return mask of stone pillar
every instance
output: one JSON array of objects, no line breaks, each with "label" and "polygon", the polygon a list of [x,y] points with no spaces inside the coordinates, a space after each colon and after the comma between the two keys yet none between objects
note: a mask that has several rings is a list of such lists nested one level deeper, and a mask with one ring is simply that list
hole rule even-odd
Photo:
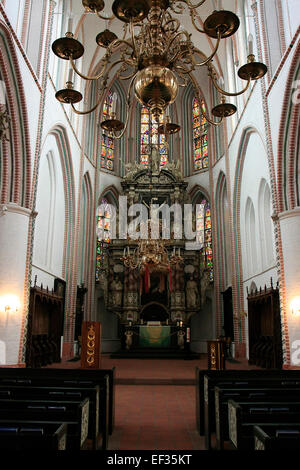
[{"label": "stone pillar", "polygon": [[279,219],[281,234],[282,249],[281,258],[282,267],[284,275],[284,280],[283,289],[281,289],[281,309],[282,313],[281,320],[284,322],[283,327],[283,334],[288,333],[289,350],[287,347],[285,363],[293,366],[300,367],[300,207],[296,207],[295,209],[283,212],[279,214]]},{"label": "stone pillar", "polygon": [[26,264],[29,218],[31,213],[29,209],[21,207],[14,203],[9,203],[0,206],[0,365],[25,365],[20,363],[20,342],[22,339],[24,331],[24,321],[27,305],[27,298],[25,297],[26,287],[25,283],[27,267]]}]

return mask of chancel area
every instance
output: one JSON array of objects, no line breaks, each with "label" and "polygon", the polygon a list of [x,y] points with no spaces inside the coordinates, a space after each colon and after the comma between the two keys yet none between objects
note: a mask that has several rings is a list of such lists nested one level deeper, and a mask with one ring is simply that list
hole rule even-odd
[{"label": "chancel area", "polygon": [[[48,408],[39,413],[36,442],[46,448],[107,449],[112,441],[116,406],[132,393],[121,388],[149,380],[153,391],[158,383],[186,385],[184,402],[192,402],[191,387],[197,387],[195,410],[197,439],[191,437],[186,448],[225,448],[228,442],[234,448],[281,446],[281,417],[275,411],[278,429],[251,430],[251,440],[242,424],[237,436],[233,421],[240,411],[236,402],[226,403],[218,380],[250,381],[254,389],[266,387],[266,400],[279,402],[284,382],[291,380],[286,393],[295,408],[287,410],[292,447],[300,436],[296,397],[300,358],[300,255],[299,110],[300,99],[299,54],[299,29],[300,7],[298,0],[1,0],[0,5],[0,430],[9,445],[32,446],[17,422],[18,410],[23,410],[22,427],[30,430],[27,403],[36,393],[36,401],[48,401],[62,427],[47,424]],[[56,405],[57,389],[50,395],[40,389],[47,383],[52,387],[73,387],[82,399],[68,404],[68,390]],[[17,444],[7,435],[6,426],[13,426]],[[119,436],[110,446],[131,445]],[[252,399],[246,391],[239,391],[241,399]],[[251,415],[250,406],[244,405],[245,416]],[[180,364],[181,377],[171,365]],[[61,418],[67,409],[69,424]]]}]

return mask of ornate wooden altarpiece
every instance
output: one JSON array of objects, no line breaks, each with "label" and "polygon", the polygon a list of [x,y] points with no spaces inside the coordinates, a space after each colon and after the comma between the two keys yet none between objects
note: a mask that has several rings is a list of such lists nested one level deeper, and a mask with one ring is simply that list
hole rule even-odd
[{"label": "ornate wooden altarpiece", "polygon": [[[145,293],[145,287],[138,270],[133,270],[124,266],[122,259],[124,251],[128,246],[128,241],[117,238],[111,242],[103,260],[103,268],[100,274],[99,286],[103,289],[107,309],[119,317],[121,325],[139,325],[144,324],[148,321],[159,321],[163,324],[176,325],[181,321],[184,325],[188,325],[191,316],[198,312],[201,307],[201,302],[210,283],[208,279],[207,273],[201,273],[201,250],[185,250],[184,227],[182,227],[183,239],[166,241],[166,247],[171,256],[173,248],[180,249],[180,253],[183,258],[183,263],[171,267],[171,276],[166,275],[162,283],[160,274],[152,273],[151,276],[149,292]],[[159,172],[151,173],[141,165],[133,165],[122,183],[123,195],[127,197],[128,206],[137,203],[144,203],[149,207],[151,202],[161,205],[165,202],[170,206],[175,203],[182,205],[192,202],[188,199],[187,189],[188,185],[183,179],[180,171],[174,163],[169,163]],[[131,251],[137,245],[137,241],[130,240],[129,244]],[[174,218],[171,212],[171,234],[174,227]]]}]

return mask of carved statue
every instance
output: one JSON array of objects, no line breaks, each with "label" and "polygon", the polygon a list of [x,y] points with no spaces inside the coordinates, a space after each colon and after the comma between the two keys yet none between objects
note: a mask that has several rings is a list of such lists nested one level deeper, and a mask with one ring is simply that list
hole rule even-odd
[{"label": "carved statue", "polygon": [[210,283],[209,272],[208,270],[204,270],[202,274],[201,281],[201,305],[203,306],[205,302],[206,298],[206,296],[205,294],[208,287]]},{"label": "carved statue", "polygon": [[160,163],[161,159],[159,151],[156,147],[153,147],[152,150],[151,155],[152,165],[152,169],[155,173],[159,173],[160,169]]},{"label": "carved statue", "polygon": [[122,306],[122,295],[123,287],[122,283],[119,278],[119,276],[116,276],[116,277],[111,284],[112,296],[112,302],[114,307]]},{"label": "carved statue", "polygon": [[125,341],[126,345],[126,349],[129,350],[131,348],[133,339],[133,331],[129,330],[126,330],[125,333],[126,339]]},{"label": "carved statue", "polygon": [[185,332],[182,330],[178,330],[177,335],[177,343],[179,348],[182,349],[184,348],[184,342]]},{"label": "carved statue", "polygon": [[127,180],[130,180],[132,178],[136,171],[136,165],[132,163],[128,163],[125,165],[126,171],[126,173],[124,178]]},{"label": "carved statue", "polygon": [[190,279],[187,281],[186,286],[186,296],[187,308],[195,308],[197,307],[198,299],[198,288],[197,283],[193,278],[193,276],[190,276]]}]

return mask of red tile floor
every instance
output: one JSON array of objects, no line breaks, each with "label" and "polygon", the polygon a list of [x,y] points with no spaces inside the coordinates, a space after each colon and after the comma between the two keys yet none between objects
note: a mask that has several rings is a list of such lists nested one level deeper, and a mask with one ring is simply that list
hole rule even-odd
[{"label": "red tile floor", "polygon": [[[113,359],[103,354],[101,368],[116,367],[116,405],[115,430],[109,440],[109,450],[204,450],[204,437],[199,435],[196,429],[195,396],[195,387],[194,383],[196,366],[205,369],[207,368],[207,359],[205,354],[201,359],[188,361],[183,360]],[[231,363],[227,361],[226,369],[250,369],[248,361],[242,361]],[[70,362],[59,364],[53,364],[52,367],[76,368],[81,366],[79,362]]]}]

